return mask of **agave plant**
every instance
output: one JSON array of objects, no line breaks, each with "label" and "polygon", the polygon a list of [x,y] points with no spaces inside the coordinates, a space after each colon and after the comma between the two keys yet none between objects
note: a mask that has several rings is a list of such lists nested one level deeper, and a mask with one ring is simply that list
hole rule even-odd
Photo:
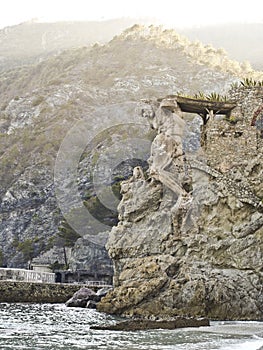
[{"label": "agave plant", "polygon": [[245,78],[244,80],[240,82],[240,85],[246,87],[250,87],[263,86],[263,81],[258,81],[254,80],[251,78]]},{"label": "agave plant", "polygon": [[202,92],[199,91],[197,95],[196,93],[193,97],[197,99],[200,99],[205,100],[206,99],[206,95]]},{"label": "agave plant", "polygon": [[200,91],[199,92],[194,94],[195,95],[189,95],[178,92],[177,95],[178,96],[187,98],[191,99],[202,100],[206,100],[214,102],[224,102],[228,101],[228,97],[225,95],[221,95],[215,92],[211,92],[211,93],[207,95],[204,93]]},{"label": "agave plant", "polygon": [[210,93],[210,94],[206,96],[207,100],[217,102],[226,102],[228,99],[226,95],[221,95],[217,93],[214,92]]}]

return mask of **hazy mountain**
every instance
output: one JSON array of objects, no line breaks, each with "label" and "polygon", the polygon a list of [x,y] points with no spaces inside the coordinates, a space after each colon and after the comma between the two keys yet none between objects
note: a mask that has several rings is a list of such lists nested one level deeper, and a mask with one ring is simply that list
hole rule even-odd
[{"label": "hazy mountain", "polygon": [[10,26],[0,30],[0,70],[11,68],[12,66],[30,63],[38,61],[50,54],[57,53],[64,49],[88,46],[97,42],[104,43],[112,39],[112,37],[122,32],[125,28],[129,27],[135,23],[147,23],[147,20],[137,20],[129,18],[121,18],[117,19],[104,21],[63,22],[49,23],[25,22],[15,26]]},{"label": "hazy mountain", "polygon": [[[125,29],[131,26],[135,23],[148,25],[155,20],[144,19],[120,18],[118,19],[104,21],[41,23],[27,22],[14,26],[6,27],[0,31],[0,71],[17,65],[35,62],[40,60],[50,54],[59,52],[65,49],[91,45],[97,42],[101,43],[105,43],[112,39],[113,36],[118,35]],[[262,69],[262,65],[263,50],[261,45],[263,37],[263,24],[258,24],[249,23],[245,24],[235,24],[208,26],[186,29],[175,28],[177,32],[184,35],[193,41],[198,40],[205,44],[210,44],[216,48],[224,48],[228,53],[230,58],[240,61],[248,60],[255,69]]]},{"label": "hazy mountain", "polygon": [[[0,239],[2,262],[11,266],[24,266],[28,259],[51,247],[55,244],[58,231],[63,219],[54,193],[54,166],[61,143],[67,133],[78,120],[85,120],[92,129],[96,125],[104,126],[105,121],[116,119],[124,124],[129,123],[136,109],[140,110],[140,100],[173,94],[179,91],[190,93],[201,91],[226,93],[231,83],[248,76],[262,80],[262,73],[253,72],[249,65],[243,65],[229,59],[225,51],[189,41],[172,30],[163,30],[158,27],[146,27],[135,25],[105,44],[67,50],[44,59],[40,63],[17,68],[0,74]],[[95,164],[102,149],[120,139],[122,134],[128,135],[128,131],[113,130],[113,135],[100,135],[90,151],[82,154],[77,176],[80,190],[83,200],[89,208],[98,209],[91,184],[92,180],[90,165]],[[65,174],[65,186],[72,186],[67,181],[67,174]]]},{"label": "hazy mountain", "polygon": [[263,38],[263,23],[245,23],[241,24],[230,24],[209,26],[179,30],[177,31],[185,35],[192,40],[198,40],[205,44],[210,44],[217,48],[223,47],[228,53],[231,58],[241,61],[248,60],[255,69],[263,69],[263,48],[262,44]]}]

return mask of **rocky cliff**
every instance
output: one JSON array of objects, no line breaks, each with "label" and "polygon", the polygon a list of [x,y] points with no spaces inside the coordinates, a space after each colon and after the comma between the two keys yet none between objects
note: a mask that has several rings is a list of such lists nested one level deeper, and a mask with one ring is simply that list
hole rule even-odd
[{"label": "rocky cliff", "polygon": [[[252,71],[250,67],[244,67],[235,61],[229,60],[225,52],[190,41],[175,32],[152,26],[146,27],[136,25],[130,28],[104,45],[96,45],[60,52],[37,63],[2,72],[0,76],[0,213],[0,263],[12,267],[26,267],[29,260],[51,250],[57,245],[61,247],[61,237],[72,245],[79,235],[84,236],[109,230],[116,222],[116,215],[110,202],[108,211],[98,204],[93,178],[93,172],[102,152],[111,148],[111,157],[113,164],[116,159],[120,160],[123,143],[128,144],[127,152],[133,159],[137,156],[132,151],[136,142],[127,142],[135,132],[128,123],[138,123],[136,111],[140,106],[139,100],[143,98],[147,99],[181,91],[191,93],[201,90],[207,93],[214,91],[226,91],[233,82],[247,76],[262,80],[262,73]],[[68,151],[58,175],[56,185],[54,179],[54,169],[58,159],[62,146],[68,140]],[[68,165],[72,159],[73,151],[81,141],[84,141],[72,179]],[[104,224],[103,230],[98,230],[93,225],[83,226],[83,221],[87,215],[87,211],[97,215],[97,221]],[[11,33],[14,37],[19,28],[10,28],[1,33],[1,39],[7,46]],[[57,188],[64,199],[70,197],[67,213],[63,211],[56,195]],[[63,214],[72,225],[72,216],[77,227],[70,232],[69,227],[65,228]],[[73,183],[78,190],[78,201],[66,192],[71,188]],[[110,188],[119,183],[112,177],[108,176],[105,187]],[[80,122],[86,123],[86,134],[75,131]],[[78,253],[74,250],[72,266],[84,266],[76,260]],[[86,208],[84,218],[75,212],[79,207],[83,209],[83,203]],[[144,160],[148,155],[147,147],[140,147],[146,151],[137,158]],[[107,175],[111,172],[102,166],[101,173]],[[97,132],[89,139],[91,129]],[[126,177],[127,171],[116,174]],[[73,143],[69,135],[74,136]],[[196,139],[192,139],[194,148]]]},{"label": "rocky cliff", "polygon": [[[123,196],[118,208],[120,224],[112,229],[107,247],[114,264],[114,290],[107,295],[99,305],[99,310],[111,313],[143,317],[204,316],[214,319],[260,320],[263,316],[263,293],[262,289],[263,277],[262,265],[263,251],[263,193],[262,132],[262,116],[256,127],[251,125],[253,113],[262,102],[263,89],[259,87],[249,88],[234,88],[230,93],[230,100],[233,104],[231,114],[223,115],[214,107],[207,108],[208,116],[201,128],[200,147],[193,151],[185,141],[189,132],[185,120],[187,116],[175,95],[151,103],[143,109],[143,116],[148,118],[157,135],[152,142],[148,176],[144,175],[139,168],[135,168],[133,177],[122,183],[121,190]],[[192,107],[190,99],[188,109]]]}]

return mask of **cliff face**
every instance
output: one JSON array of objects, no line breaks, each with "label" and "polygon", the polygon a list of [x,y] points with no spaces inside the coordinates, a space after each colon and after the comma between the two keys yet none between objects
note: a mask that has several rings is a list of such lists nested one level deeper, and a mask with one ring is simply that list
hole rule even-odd
[{"label": "cliff face", "polygon": [[[262,80],[262,73],[246,69],[237,62],[229,59],[224,51],[211,48],[188,40],[180,36],[173,30],[169,31],[156,27],[134,26],[104,45],[97,45],[64,51],[44,59],[34,65],[21,66],[0,73],[0,257],[0,265],[11,267],[26,267],[29,260],[49,252],[48,256],[53,256],[53,247],[61,247],[60,235],[65,223],[56,195],[57,186],[54,182],[54,171],[60,147],[74,131],[79,120],[87,122],[89,131],[101,126],[102,132],[107,126],[109,121],[117,126],[110,129],[109,141],[105,143],[105,133],[96,139],[93,144],[83,150],[75,177],[81,201],[77,202],[70,196],[69,216],[77,220],[78,227],[84,228],[83,222],[87,216],[75,215],[75,209],[82,208],[84,204],[91,214],[99,214],[98,220],[107,226],[107,230],[116,223],[116,215],[99,207],[92,178],[94,168],[103,149],[107,149],[126,136],[133,137],[126,129],[124,133],[118,125],[133,122],[137,123],[138,119],[134,112],[141,105],[137,102],[142,98],[153,98],[181,91],[187,93],[221,91],[225,93],[231,83],[246,76]],[[44,35],[46,48],[40,47],[41,34],[49,28],[36,24],[37,26],[23,25],[0,32],[1,49],[7,58],[9,51],[18,58],[20,54],[13,49],[17,42],[24,44],[16,49],[27,47],[21,32],[28,33],[31,29],[32,35],[27,43],[35,48],[33,61],[54,48],[64,49],[64,38],[73,42],[74,31],[68,36],[62,23],[59,27],[50,25],[48,35]],[[67,169],[63,169],[60,192],[66,195],[73,184]],[[77,257],[82,255],[77,242],[72,265],[82,267],[83,257],[78,264]],[[94,226],[88,229],[77,234],[94,235]],[[83,136],[76,133],[75,140],[88,139],[87,135]],[[93,35],[89,31],[90,39],[86,45],[94,42]],[[115,155],[121,152],[121,147],[115,147]],[[127,172],[120,171],[117,175],[126,176]],[[135,149],[131,143],[129,155]],[[109,179],[108,186],[112,185],[114,179]],[[93,27],[97,38],[98,32],[97,27]],[[75,46],[81,45],[84,41],[78,41]],[[72,232],[72,239],[78,236]],[[108,168],[101,172],[107,174]],[[62,31],[61,36],[55,34]],[[75,144],[69,150],[74,150]],[[87,246],[87,256],[90,250]]]},{"label": "cliff face", "polygon": [[114,290],[107,295],[99,305],[99,310],[118,314],[144,316],[168,317],[177,315],[192,316],[204,316],[215,319],[262,319],[263,314],[262,269],[263,245],[263,224],[262,207],[263,187],[262,140],[258,129],[250,125],[253,111],[261,103],[262,89],[258,88],[244,89],[231,91],[231,95],[236,104],[230,117],[223,118],[211,115],[206,125],[202,127],[202,147],[191,153],[186,141],[188,132],[184,121],[185,115],[181,111],[174,98],[164,99],[150,108],[145,108],[143,114],[149,117],[150,123],[157,133],[152,143],[151,156],[149,160],[149,175],[146,179],[139,168],[135,168],[133,178],[122,183],[122,192],[123,196],[118,208],[120,222],[111,232],[107,247],[115,266]]},{"label": "cliff face", "polygon": [[[63,218],[55,195],[54,176],[54,168],[61,143],[79,120],[85,120],[91,129],[101,125],[103,129],[108,120],[116,120],[116,124],[131,123],[131,114],[139,105],[138,101],[142,98],[156,97],[179,90],[188,92],[201,90],[207,92],[222,91],[238,77],[244,77],[244,71],[238,63],[228,59],[225,53],[197,45],[182,38],[173,31],[164,31],[160,28],[135,26],[103,46],[95,45],[91,48],[82,48],[69,50],[48,58],[33,66],[28,65],[0,73],[0,256],[0,262],[10,267],[25,267],[30,259],[38,256],[54,246]],[[102,147],[109,147],[103,144],[103,135],[91,151],[83,152],[77,172],[78,186],[81,198],[93,211],[97,210],[92,180],[92,171]],[[110,228],[112,215],[104,212],[104,218],[98,218]],[[114,142],[125,134],[115,128],[112,132]],[[67,175],[63,179],[64,189],[70,188],[71,184]],[[5,43],[10,42],[8,34],[0,33]],[[12,29],[13,37],[23,25]],[[93,228],[84,233],[93,235]],[[214,58],[207,59],[208,51]],[[56,40],[56,47],[61,48]],[[71,208],[75,208],[74,202]],[[81,138],[77,135],[76,140]]]}]

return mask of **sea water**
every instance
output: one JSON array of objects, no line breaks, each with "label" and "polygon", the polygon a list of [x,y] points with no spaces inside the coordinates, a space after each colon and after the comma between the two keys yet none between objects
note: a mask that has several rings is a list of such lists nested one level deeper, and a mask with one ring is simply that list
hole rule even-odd
[{"label": "sea water", "polygon": [[2,303],[0,307],[0,350],[15,349],[39,350],[44,349],[68,350],[91,349],[117,350],[121,349],[126,350],[134,349],[139,350],[204,350],[208,349],[233,350],[256,350],[263,346],[263,322],[211,322],[211,327],[189,328],[170,330],[160,330],[138,331],[132,332],[91,330],[89,326],[112,324],[119,320],[115,317],[99,313],[94,310],[75,308],[68,308],[61,304],[8,304]]}]

